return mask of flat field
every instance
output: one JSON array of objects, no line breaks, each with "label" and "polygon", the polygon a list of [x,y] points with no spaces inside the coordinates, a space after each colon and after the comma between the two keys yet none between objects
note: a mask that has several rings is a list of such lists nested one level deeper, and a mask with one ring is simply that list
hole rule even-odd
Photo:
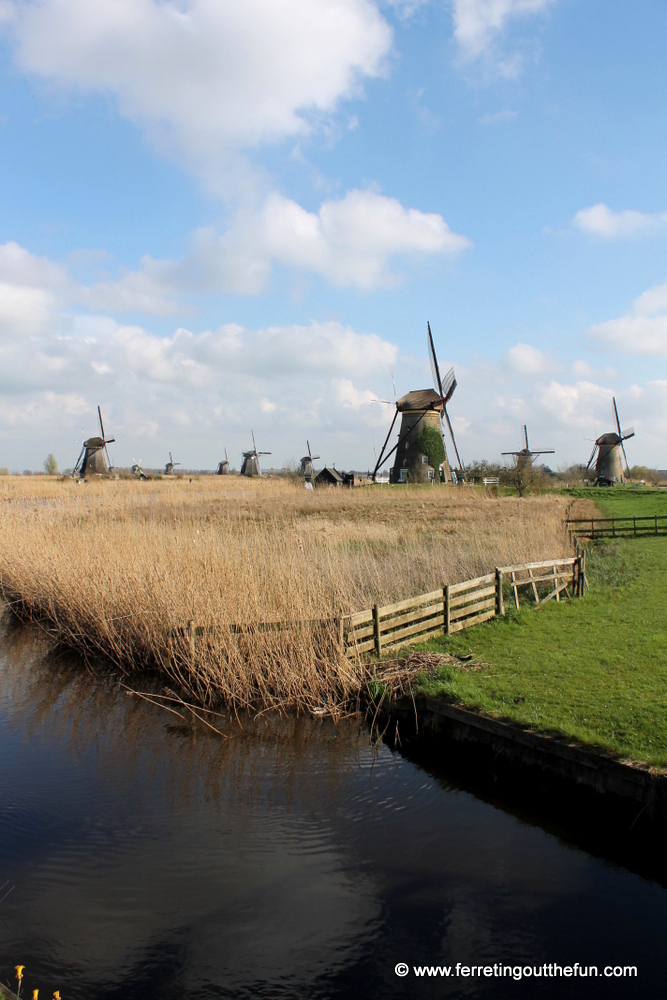
[{"label": "flat field", "polygon": [[[232,476],[133,481],[94,481],[86,485],[40,477],[0,478],[0,576],[3,595],[19,614],[43,621],[57,639],[109,655],[127,674],[157,667],[178,688],[205,702],[243,706],[329,708],[349,702],[361,690],[369,667],[345,660],[338,642],[337,617],[378,602],[387,603],[492,571],[494,566],[570,555],[563,524],[568,498],[552,495],[520,499],[469,488],[383,486],[305,491],[302,484],[281,479],[250,480]],[[189,621],[215,631],[191,645],[182,631]],[[281,628],[260,629],[261,623],[281,623]]]},{"label": "flat field", "polygon": [[[488,666],[470,671],[446,666],[419,682],[419,690],[452,700],[537,731],[558,734],[608,751],[616,757],[667,768],[667,538],[663,537],[600,540],[590,547],[587,568],[591,589],[582,600],[557,603],[553,601],[540,610],[524,605],[518,613],[508,599],[506,616],[459,635],[428,643],[427,649],[473,655],[474,660]],[[615,503],[615,491],[609,491],[608,505]]]}]

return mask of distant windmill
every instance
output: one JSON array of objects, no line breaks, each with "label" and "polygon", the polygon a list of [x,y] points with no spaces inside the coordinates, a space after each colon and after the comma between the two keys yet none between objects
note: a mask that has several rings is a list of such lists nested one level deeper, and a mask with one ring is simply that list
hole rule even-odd
[{"label": "distant windmill", "polygon": [[257,451],[255,439],[254,435],[254,431],[251,431],[253,442],[253,449],[243,453],[243,461],[241,469],[241,474],[250,477],[262,475],[259,460],[259,456],[264,455],[270,455],[272,452],[261,451]]},{"label": "distant windmill", "polygon": [[229,464],[226,447],[225,450],[225,459],[219,462],[216,471],[216,475],[225,475],[229,474]]},{"label": "distant windmill", "polygon": [[82,448],[71,476],[78,476],[83,479],[91,475],[109,475],[112,470],[107,445],[114,442],[114,438],[106,439],[99,405],[97,405],[101,436],[97,437],[92,437],[84,441]]},{"label": "distant windmill", "polygon": [[526,469],[528,472],[532,466],[532,459],[543,454],[554,454],[554,449],[550,448],[544,448],[531,450],[529,446],[527,432],[527,427],[524,423],[524,438],[525,446],[519,451],[514,451],[502,452],[501,455],[506,456],[511,456],[515,458],[517,469]]},{"label": "distant windmill", "polygon": [[174,471],[175,467],[180,465],[180,462],[174,462],[171,451],[169,453],[169,462],[165,466],[164,475],[175,475]]},{"label": "distant windmill", "polygon": [[[372,474],[374,482],[380,468],[395,452],[395,457],[390,476],[391,482],[428,482],[436,479],[451,482],[453,478],[448,460],[440,416],[444,414],[457,458],[460,478],[464,477],[465,469],[459,455],[446,405],[451,399],[457,384],[453,368],[441,379],[430,326],[427,322],[427,345],[435,389],[415,390],[396,400],[396,412]],[[442,444],[442,459],[436,468],[429,464],[429,456],[424,453],[422,433],[429,430],[436,432]],[[385,451],[399,412],[402,417],[398,442],[389,452]]]},{"label": "distant windmill", "polygon": [[133,463],[134,463],[131,467],[131,471],[135,477],[141,480],[147,480],[148,478],[142,467],[141,461],[142,463],[141,457],[138,461],[133,458]]},{"label": "distant windmill", "polygon": [[590,468],[597,453],[597,458],[595,466],[597,484],[603,486],[613,486],[617,482],[625,482],[625,477],[620,455],[621,450],[625,461],[626,471],[629,472],[627,458],[623,442],[634,435],[634,429],[631,427],[625,430],[621,429],[615,397],[613,397],[613,407],[617,431],[605,433],[596,439],[593,450],[586,467]]},{"label": "distant windmill", "polygon": [[313,474],[313,461],[317,460],[321,457],[318,455],[312,456],[310,445],[307,439],[308,455],[302,457],[300,461],[301,463],[300,472],[305,478],[306,482],[312,482]]}]

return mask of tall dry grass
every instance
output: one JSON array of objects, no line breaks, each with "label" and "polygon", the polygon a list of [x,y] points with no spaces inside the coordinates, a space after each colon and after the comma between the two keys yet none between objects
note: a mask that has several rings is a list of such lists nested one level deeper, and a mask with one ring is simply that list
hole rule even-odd
[{"label": "tall dry grass", "polygon": [[[335,708],[357,696],[369,668],[346,660],[339,646],[335,619],[349,612],[411,596],[491,571],[496,566],[569,554],[563,524],[565,505],[559,497],[499,498],[469,489],[389,487],[308,491],[289,481],[210,478],[140,482],[101,481],[79,486],[70,481],[16,479],[0,481],[0,588],[17,613],[43,620],[60,640],[105,653],[129,674],[156,666],[178,687],[208,705],[223,702],[233,706]],[[193,619],[198,625],[215,626],[215,635],[196,640],[194,654],[182,628]],[[262,622],[283,622],[283,629],[264,631],[253,627]],[[323,622],[318,628],[303,627],[307,622]]]}]

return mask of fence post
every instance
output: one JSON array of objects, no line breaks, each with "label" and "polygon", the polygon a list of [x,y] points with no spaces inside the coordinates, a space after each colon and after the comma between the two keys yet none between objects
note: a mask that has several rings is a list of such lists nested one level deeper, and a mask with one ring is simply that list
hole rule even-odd
[{"label": "fence post", "polygon": [[636,526],[636,516],[633,516],[634,535],[636,538],[637,533]]},{"label": "fence post", "polygon": [[582,577],[581,596],[583,597],[585,593],[586,581],[586,549],[584,549],[582,553],[582,564],[581,571]]},{"label": "fence post", "polygon": [[495,572],[496,578],[496,615],[505,615],[502,589],[503,575],[501,568],[496,568]]},{"label": "fence post", "polygon": [[615,517],[612,517],[612,536],[615,537]]},{"label": "fence post", "polygon": [[444,628],[445,634],[450,635],[450,586],[448,583],[444,589]]},{"label": "fence post", "polygon": [[377,603],[373,607],[373,619],[374,633],[375,651],[377,656],[380,657],[381,653],[381,639],[380,628],[379,607]]},{"label": "fence post", "polygon": [[657,515],[655,515],[655,534],[657,537],[658,533],[658,525],[657,521],[658,521]]}]

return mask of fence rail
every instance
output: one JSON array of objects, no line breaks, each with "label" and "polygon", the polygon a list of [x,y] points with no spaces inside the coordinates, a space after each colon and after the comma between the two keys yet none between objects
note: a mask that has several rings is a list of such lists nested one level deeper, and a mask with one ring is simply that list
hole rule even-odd
[{"label": "fence rail", "polygon": [[347,616],[340,621],[340,638],[348,658],[372,652],[379,656],[387,648],[421,641],[438,634],[452,634],[504,614],[503,582],[509,582],[517,610],[520,606],[519,588],[530,587],[537,606],[542,606],[553,598],[560,602],[561,595],[582,596],[586,585],[585,574],[585,553],[575,557],[497,568],[494,573],[459,583],[387,606],[376,605],[372,608]]},{"label": "fence rail", "polygon": [[310,629],[314,632],[324,630],[329,633],[337,628],[339,642],[348,658],[373,652],[379,656],[383,650],[425,640],[435,635],[456,633],[505,614],[503,586],[508,583],[517,610],[520,606],[519,589],[529,587],[538,608],[552,599],[560,600],[562,596],[582,596],[586,586],[585,567],[586,553],[582,552],[579,556],[496,568],[493,573],[443,587],[431,592],[384,606],[380,605],[336,619],[292,622],[264,622],[243,625],[203,626],[190,621],[187,626],[169,629],[168,638],[187,640],[194,663],[197,638],[208,642],[224,633],[250,636],[259,633]]},{"label": "fence rail", "polygon": [[654,536],[667,534],[667,515],[642,515],[605,518],[599,517],[568,519],[565,526],[573,537],[586,537],[592,539],[604,537],[623,537],[628,536],[639,537],[647,535]]}]

